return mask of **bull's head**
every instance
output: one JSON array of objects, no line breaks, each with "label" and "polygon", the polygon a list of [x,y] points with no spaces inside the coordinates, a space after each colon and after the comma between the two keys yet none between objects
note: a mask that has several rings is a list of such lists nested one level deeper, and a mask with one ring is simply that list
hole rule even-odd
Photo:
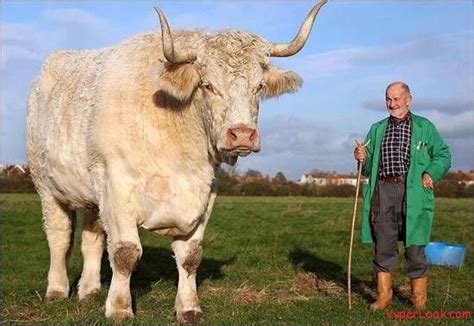
[{"label": "bull's head", "polygon": [[162,11],[156,8],[161,24],[163,53],[168,62],[160,78],[161,90],[181,102],[192,102],[201,110],[215,155],[219,161],[234,164],[238,156],[244,156],[260,150],[260,139],[257,127],[259,104],[261,98],[269,98],[296,91],[302,85],[302,80],[296,73],[278,68],[269,64],[269,57],[289,57],[300,51],[306,42],[317,14],[327,0],[322,0],[309,12],[298,33],[291,43],[283,44],[273,44],[255,35],[238,31],[227,31],[215,34],[199,34],[198,38],[183,40],[180,34],[172,35],[167,21]]}]

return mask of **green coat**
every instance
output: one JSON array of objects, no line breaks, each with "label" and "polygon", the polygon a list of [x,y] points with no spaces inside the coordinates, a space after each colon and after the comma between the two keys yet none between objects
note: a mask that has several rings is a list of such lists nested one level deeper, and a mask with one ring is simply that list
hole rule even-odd
[{"label": "green coat", "polygon": [[[433,190],[422,187],[422,173],[427,172],[435,182],[439,182],[451,166],[451,156],[449,148],[444,142],[434,125],[427,119],[410,113],[412,123],[410,155],[410,162],[406,179],[406,236],[405,243],[407,247],[414,245],[425,245],[429,242],[434,211],[434,197]],[[366,159],[362,173],[370,179],[363,191],[364,200],[362,218],[362,243],[373,243],[369,218],[371,214],[371,204],[378,175],[381,145],[388,123],[388,117],[372,125],[366,138],[366,142],[371,139],[366,148]]]}]

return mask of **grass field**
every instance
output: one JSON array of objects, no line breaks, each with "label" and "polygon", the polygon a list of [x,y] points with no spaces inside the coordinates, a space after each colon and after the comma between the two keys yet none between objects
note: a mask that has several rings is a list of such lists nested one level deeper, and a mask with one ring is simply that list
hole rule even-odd
[{"label": "grass field", "polygon": [[[206,232],[203,261],[198,271],[198,284],[205,323],[273,324],[386,323],[390,321],[384,312],[370,313],[366,308],[375,295],[371,266],[372,248],[356,240],[353,257],[353,310],[347,310],[346,271],[349,232],[353,203],[351,199],[335,198],[320,198],[218,197],[212,218]],[[107,323],[104,314],[105,300],[111,277],[108,262],[104,256],[102,272],[103,287],[97,297],[86,303],[79,303],[75,292],[81,269],[81,262],[78,232],[69,275],[72,291],[69,299],[53,303],[43,302],[49,263],[49,251],[41,223],[40,199],[34,195],[2,195],[2,249],[3,299],[2,316],[4,322],[51,323],[68,322]],[[467,263],[461,269],[432,266],[428,310],[472,311],[471,291],[472,287],[473,239],[471,235],[473,224],[473,202],[466,199],[437,199],[437,208],[432,239],[468,244]],[[144,254],[131,280],[136,324],[172,323],[177,274],[169,239],[143,231],[141,235]],[[401,258],[396,274],[394,309],[409,310],[409,282],[404,273],[404,262]],[[429,320],[433,322],[469,323],[465,320]],[[411,323],[427,324],[427,320],[414,319]]]}]

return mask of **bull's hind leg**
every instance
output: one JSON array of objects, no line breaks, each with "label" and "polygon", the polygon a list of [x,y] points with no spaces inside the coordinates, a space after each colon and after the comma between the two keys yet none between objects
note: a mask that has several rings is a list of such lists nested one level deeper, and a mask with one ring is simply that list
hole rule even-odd
[{"label": "bull's hind leg", "polygon": [[44,228],[48,241],[50,252],[50,266],[48,276],[48,284],[45,299],[47,301],[53,301],[62,298],[67,298],[69,293],[69,284],[67,271],[74,238],[74,231],[76,220],[75,211],[69,209],[51,196],[43,194],[41,196],[44,224]]},{"label": "bull's hind leg", "polygon": [[79,300],[87,300],[99,291],[101,286],[100,279],[101,260],[104,248],[104,231],[102,223],[96,210],[89,210],[84,213],[84,219],[82,229],[81,250],[83,258],[83,268],[80,280],[78,286],[78,292]]},{"label": "bull's hind leg", "polygon": [[202,242],[206,226],[210,216],[216,195],[215,193],[212,193],[207,210],[201,222],[190,236],[184,237],[175,237],[172,246],[174,252],[179,275],[177,295],[175,302],[176,320],[181,323],[196,323],[201,321],[202,317],[202,312],[197,292],[196,275],[197,270],[201,262],[202,256]]}]

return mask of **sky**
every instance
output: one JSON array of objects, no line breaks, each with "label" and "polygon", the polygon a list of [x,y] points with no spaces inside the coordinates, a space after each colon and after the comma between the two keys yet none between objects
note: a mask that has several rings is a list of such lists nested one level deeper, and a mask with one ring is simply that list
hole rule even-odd
[{"label": "sky", "polygon": [[[371,124],[387,116],[384,93],[386,85],[393,81],[402,80],[410,86],[413,98],[411,111],[432,120],[454,154],[452,170],[474,170],[473,29],[473,6],[471,1],[330,1],[321,9],[305,47],[295,56],[288,58],[272,58],[272,64],[298,73],[304,81],[299,92],[261,102],[259,121],[262,147],[261,152],[239,159],[235,170],[241,173],[253,168],[271,176],[282,170],[288,179],[297,180],[303,174],[313,170],[346,172],[355,172],[356,166],[352,153],[356,139],[364,138]],[[210,32],[225,29],[238,29],[258,34],[272,42],[287,42],[292,40],[304,18],[316,1],[138,1],[4,1],[2,2],[1,39],[1,164],[26,163],[25,138],[26,100],[30,85],[46,56],[53,51],[104,48],[145,32],[160,31],[159,22],[153,9],[157,4],[165,12],[172,30],[200,28]]]}]

